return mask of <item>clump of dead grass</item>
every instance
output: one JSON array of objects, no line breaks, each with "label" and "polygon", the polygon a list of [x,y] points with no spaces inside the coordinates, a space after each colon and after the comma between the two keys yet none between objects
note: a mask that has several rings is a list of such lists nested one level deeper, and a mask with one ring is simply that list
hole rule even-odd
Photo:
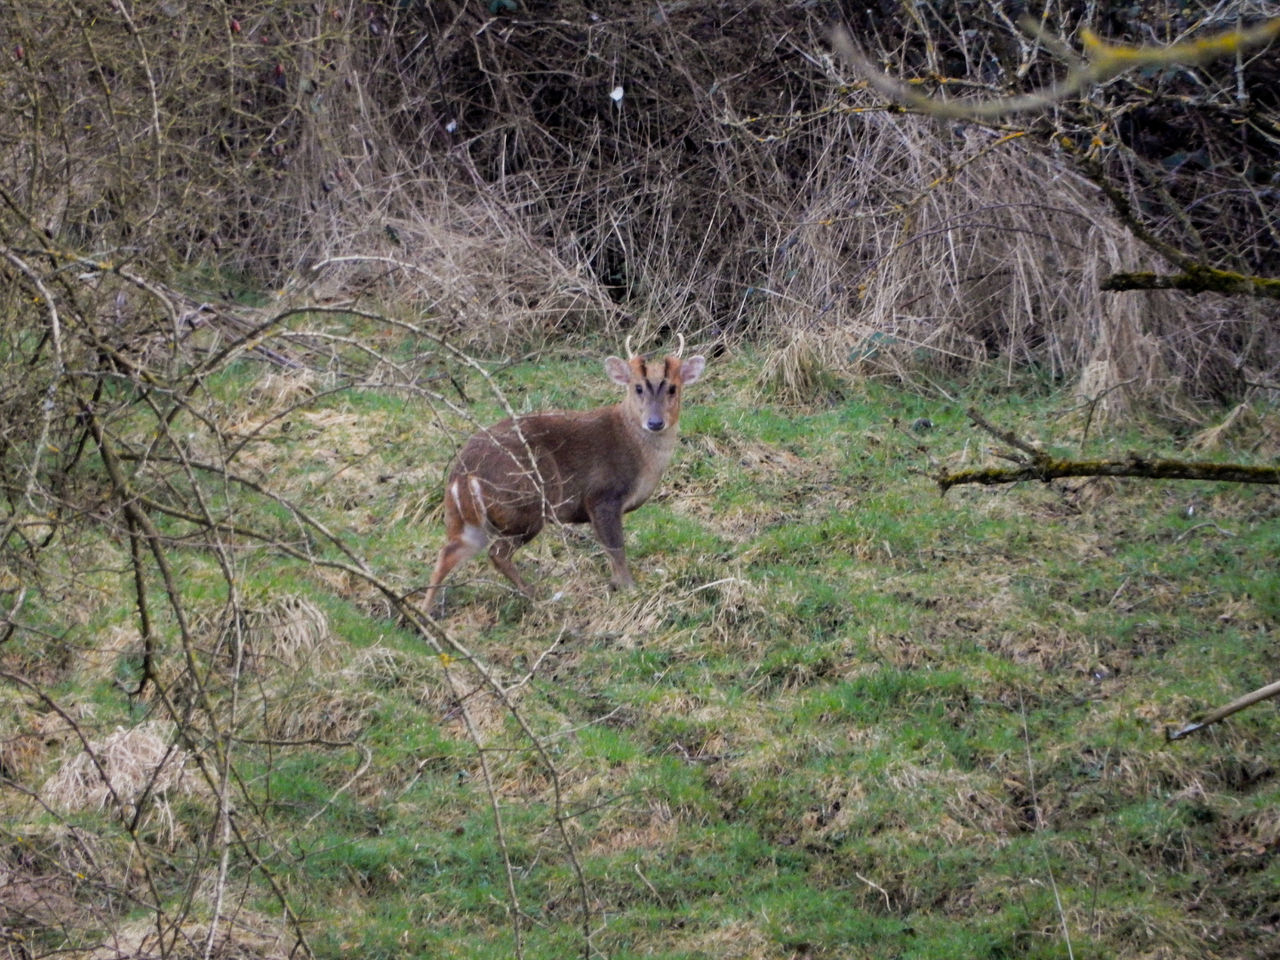
[{"label": "clump of dead grass", "polygon": [[413,688],[429,682],[438,676],[439,668],[438,660],[423,655],[395,649],[379,642],[355,652],[343,670],[355,684],[366,684],[380,689]]},{"label": "clump of dead grass", "polygon": [[1201,453],[1215,452],[1231,446],[1234,440],[1242,438],[1255,438],[1268,435],[1269,431],[1262,430],[1262,417],[1252,403],[1241,403],[1236,405],[1218,422],[1199,431],[1187,441],[1187,449]]},{"label": "clump of dead grass", "polygon": [[[158,685],[179,701],[186,702],[198,697],[196,687],[203,684],[209,689],[222,688],[251,676],[261,681],[290,680],[324,672],[338,664],[347,646],[333,633],[323,609],[306,597],[287,593],[258,603],[228,608],[194,619],[194,631],[199,652],[194,676],[186,658],[161,653],[152,668]],[[211,673],[204,676],[202,663],[210,667]],[[156,691],[148,690],[145,695],[153,698]]]},{"label": "clump of dead grass", "polygon": [[737,645],[750,638],[753,626],[767,619],[769,612],[768,601],[764,591],[759,584],[731,569],[725,571],[725,576],[691,588],[686,595],[710,606],[712,611],[708,626],[722,645]]},{"label": "clump of dead grass", "polygon": [[220,923],[211,931],[208,923],[191,920],[177,925],[168,925],[160,932],[154,920],[148,919],[121,922],[115,925],[107,938],[99,946],[79,954],[80,960],[118,960],[121,956],[136,960],[267,960],[285,960],[296,952],[296,937],[288,935],[279,922],[241,908],[232,921]]},{"label": "clump of dead grass", "polygon": [[840,338],[833,339],[831,330],[792,326],[788,328],[782,343],[767,351],[757,382],[765,396],[782,405],[803,409],[838,401],[845,393],[839,370],[848,365],[837,359],[835,345]]},{"label": "clump of dead grass", "polygon": [[381,642],[356,651],[342,671],[353,687],[371,687],[378,690],[405,690],[415,702],[425,707],[443,710],[452,698],[448,681],[443,675],[444,658],[392,649]]},{"label": "clump of dead grass", "polygon": [[263,606],[249,609],[241,614],[245,663],[255,672],[268,673],[280,670],[293,672],[306,667],[320,669],[334,664],[343,653],[345,646],[332,632],[326,615],[315,603],[300,595],[288,595],[274,598]]},{"label": "clump of dead grass", "polygon": [[319,743],[347,743],[355,741],[372,721],[381,702],[378,696],[370,690],[344,689],[314,678],[309,678],[279,693],[267,693],[263,707],[263,721],[267,736],[284,743],[296,744]]},{"label": "clump of dead grass", "polygon": [[373,282],[385,300],[406,305],[401,315],[436,338],[492,355],[538,349],[553,340],[616,327],[623,316],[571,247],[550,245],[533,239],[526,224],[513,222],[502,204],[486,192],[442,210],[429,181],[404,179],[402,199],[417,195],[420,202],[400,205],[386,215],[400,243],[388,245],[384,236],[364,232],[354,250],[350,237],[333,237],[330,242],[336,256],[319,259],[316,268],[324,283],[348,290]]},{"label": "clump of dead grass", "polygon": [[636,852],[651,856],[659,856],[673,847],[679,835],[680,822],[668,803],[652,798],[640,808],[622,811],[612,820],[610,830],[594,834],[582,852],[583,857],[614,856],[622,852]]},{"label": "clump of dead grass", "polygon": [[176,745],[174,726],[166,721],[148,721],[132,728],[118,728],[104,738],[89,741],[80,751],[68,757],[44,785],[40,794],[51,806],[68,811],[89,810],[109,810],[123,820],[133,819],[144,802],[149,805],[148,818],[158,821],[162,830],[172,839],[179,830],[169,801],[172,797],[191,795],[199,790],[201,781],[188,751]]},{"label": "clump of dead grass", "polygon": [[663,945],[664,949],[673,947],[681,953],[691,956],[710,956],[726,960],[762,960],[777,955],[776,935],[759,922],[743,919],[736,919],[714,925],[695,923],[675,937],[673,943]]},{"label": "clump of dead grass", "polygon": [[247,393],[247,404],[238,404],[244,415],[255,413],[260,416],[277,415],[312,402],[321,391],[334,386],[334,377],[309,365],[298,365],[290,367],[267,366]]}]

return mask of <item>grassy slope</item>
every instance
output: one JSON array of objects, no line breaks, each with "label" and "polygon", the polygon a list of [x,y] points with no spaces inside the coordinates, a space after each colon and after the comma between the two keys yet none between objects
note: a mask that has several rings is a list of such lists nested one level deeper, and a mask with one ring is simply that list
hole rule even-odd
[{"label": "grassy slope", "polygon": [[[611,957],[1067,957],[1084,957],[1269,956],[1280,948],[1280,715],[1266,703],[1185,742],[1166,743],[1164,728],[1276,677],[1275,634],[1280,618],[1280,499],[1274,489],[1136,482],[954,490],[943,500],[923,472],[976,455],[989,439],[968,427],[959,408],[868,385],[808,413],[779,409],[757,400],[751,356],[715,362],[687,399],[683,448],[655,500],[626,520],[638,592],[609,595],[602,554],[580,531],[549,531],[519,557],[547,599],[530,606],[479,562],[464,569],[449,597],[445,627],[512,681],[534,673],[512,696],[556,763],[571,836],[591,902],[594,946]],[[392,620],[374,591],[348,577],[249,554],[243,585],[263,611],[287,594],[311,598],[329,651],[261,671],[240,710],[246,736],[357,742],[361,746],[239,747],[240,769],[271,841],[260,848],[322,955],[511,957],[509,901],[483,773],[435,657]],[[241,460],[356,543],[383,577],[406,587],[424,582],[441,536],[433,505],[460,423],[439,421],[421,405],[372,392],[336,394],[272,424]],[[582,952],[577,883],[555,823],[552,785],[524,733],[481,691],[468,699],[486,754],[522,913],[525,956],[558,958]],[[129,670],[127,583],[104,575],[81,579],[106,591],[82,615],[81,664],[46,681],[61,703],[93,701],[92,730],[132,721],[112,678]],[[516,406],[561,406],[609,394],[595,361],[510,370],[502,376]],[[973,394],[993,421],[1072,449],[1083,420],[1066,399]],[[210,559],[192,554],[182,576],[213,611],[223,596]],[[277,382],[228,415],[256,425],[290,396]],[[1171,454],[1174,442],[1150,429],[1090,442]],[[238,907],[250,919],[273,911],[258,878]],[[4,814],[53,822],[11,795]],[[35,786],[57,765],[52,754],[26,771]],[[120,545],[99,545],[106,572],[125,557]],[[195,828],[167,843],[179,852],[199,839]],[[193,823],[208,820],[199,796],[187,799]],[[7,669],[38,659],[10,649]],[[907,428],[920,415],[936,423],[924,434]]]}]

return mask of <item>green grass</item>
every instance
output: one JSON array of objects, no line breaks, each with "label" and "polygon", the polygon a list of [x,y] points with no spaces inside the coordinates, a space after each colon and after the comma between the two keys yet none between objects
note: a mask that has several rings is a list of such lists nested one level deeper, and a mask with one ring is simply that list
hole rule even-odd
[{"label": "green grass", "polygon": [[[325,617],[324,642],[300,662],[264,661],[238,685],[219,673],[211,642],[230,592],[209,552],[177,543],[171,550],[200,643],[196,652],[219,725],[235,722],[236,791],[257,861],[233,848],[233,871],[254,917],[278,914],[280,890],[319,955],[513,957],[517,934],[504,859],[519,902],[521,952],[531,960],[583,954],[580,869],[595,952],[612,957],[866,958],[1243,956],[1262,948],[1280,905],[1280,714],[1265,703],[1200,736],[1168,744],[1164,728],[1275,678],[1275,635],[1280,615],[1280,501],[1273,489],[1133,482],[936,491],[928,474],[988,444],[953,406],[874,384],[846,384],[841,403],[804,411],[769,406],[753,393],[754,361],[716,361],[686,400],[683,447],[654,500],[625,521],[637,592],[610,595],[602,553],[589,538],[550,530],[518,557],[543,599],[525,602],[479,562],[460,570],[443,625],[513,687],[513,702],[542,747],[455,662],[452,688],[440,660],[361,579],[253,547],[235,554],[236,590],[257,611],[286,596],[306,597]],[[405,591],[424,583],[442,534],[433,509],[449,457],[471,425],[374,389],[276,401],[254,394],[262,373],[246,362],[207,384],[229,420],[264,422],[241,467],[339,534],[379,577]],[[72,548],[27,605],[27,630],[0,649],[9,677],[5,703],[36,687],[67,708],[90,700],[84,728],[97,737],[158,707],[129,700],[141,666],[138,644],[103,640],[135,626],[126,547],[109,537],[77,548],[97,555],[96,566],[75,565]],[[588,405],[611,396],[597,361],[576,359],[502,370],[502,386],[517,409]],[[990,420],[1076,453],[1083,421],[1066,395],[981,395]],[[234,485],[210,487],[210,505],[295,543],[304,537],[288,509]],[[168,850],[142,850],[167,872],[200,860],[208,834],[209,798],[184,799],[191,823]],[[1152,428],[1106,437],[1094,428],[1086,448],[1178,453],[1176,438]],[[75,742],[62,740],[9,777],[35,790]],[[157,580],[151,590],[169,668],[178,671],[180,647]],[[3,809],[51,835],[60,817],[12,794]],[[475,377],[466,380],[480,422],[502,415]],[[38,729],[40,714],[23,706],[6,737]],[[460,694],[479,733],[487,774],[460,714]],[[114,836],[119,826],[78,813],[75,821]],[[209,727],[196,725],[190,747],[208,750]],[[336,549],[312,537],[314,556],[341,559]],[[62,666],[40,659],[49,647],[62,649]],[[909,429],[920,415],[935,421],[930,432]]]}]

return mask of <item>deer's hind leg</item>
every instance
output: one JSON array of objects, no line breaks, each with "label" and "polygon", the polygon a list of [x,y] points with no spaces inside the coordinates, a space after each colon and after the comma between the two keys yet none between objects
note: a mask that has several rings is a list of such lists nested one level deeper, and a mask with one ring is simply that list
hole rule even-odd
[{"label": "deer's hind leg", "polygon": [[443,600],[439,600],[439,609],[435,608],[442,583],[458,565],[472,558],[490,542],[490,535],[486,528],[484,515],[476,508],[481,506],[476,483],[472,477],[464,484],[459,477],[453,477],[449,483],[444,505],[446,542],[440,551],[424,600],[428,612],[434,616],[443,611]]},{"label": "deer's hind leg", "polygon": [[[424,599],[427,610],[435,617],[439,611],[435,610],[436,598],[443,582],[457,566],[475,556],[488,543],[489,539],[483,528],[461,523],[457,532],[450,531],[449,538],[441,550]],[[440,610],[444,609],[442,597],[439,601]]]},{"label": "deer's hind leg", "polygon": [[503,536],[494,540],[489,548],[489,557],[494,567],[505,576],[526,598],[534,599],[534,591],[522,577],[512,558],[514,552],[534,537],[539,530],[535,530],[512,536]]}]

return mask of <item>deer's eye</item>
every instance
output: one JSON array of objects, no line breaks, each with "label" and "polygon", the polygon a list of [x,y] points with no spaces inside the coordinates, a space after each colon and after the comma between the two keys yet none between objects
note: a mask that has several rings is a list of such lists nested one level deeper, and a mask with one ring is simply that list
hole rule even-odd
[{"label": "deer's eye", "polygon": [[668,392],[670,396],[674,396],[677,391],[676,385],[671,385]]},{"label": "deer's eye", "polygon": [[635,387],[635,391],[637,395],[643,395],[643,389],[642,385],[638,384]]}]

